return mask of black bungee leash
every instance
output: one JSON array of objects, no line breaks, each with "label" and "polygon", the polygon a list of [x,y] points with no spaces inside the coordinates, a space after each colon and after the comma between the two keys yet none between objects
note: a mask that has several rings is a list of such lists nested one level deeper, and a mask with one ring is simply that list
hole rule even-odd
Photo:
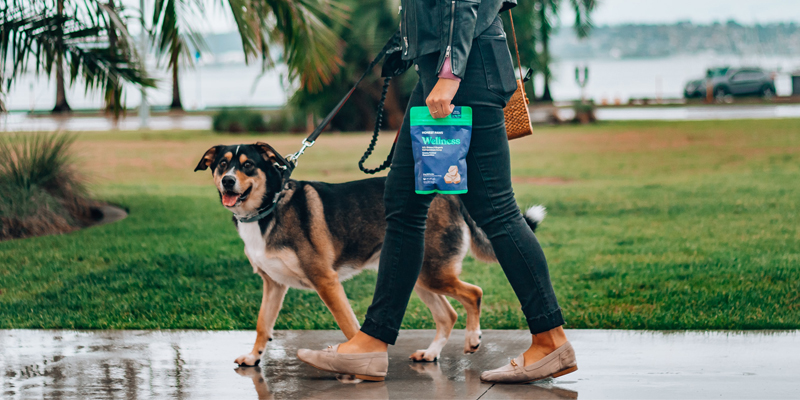
[{"label": "black bungee leash", "polygon": [[391,165],[391,161],[395,148],[397,136],[388,156],[384,163],[373,169],[368,169],[362,166],[375,149],[383,118],[384,104],[391,79],[403,73],[411,66],[412,62],[401,59],[401,39],[399,29],[389,40],[349,91],[326,117],[321,121],[310,135],[303,140],[301,149],[285,158],[275,151],[276,162],[274,164],[281,172],[281,191],[277,193],[270,204],[257,210],[255,215],[248,217],[235,216],[240,223],[250,223],[259,221],[273,213],[288,186],[291,175],[297,166],[299,157],[310,147],[314,144],[317,138],[341,109],[362,81],[382,59],[386,58],[382,68],[381,76],[385,78],[377,111],[376,121],[372,139],[366,151],[358,163],[360,170],[368,174],[374,174],[387,168]]},{"label": "black bungee leash", "polygon": [[301,148],[297,152],[286,157],[284,167],[284,181],[287,181],[293,170],[297,166],[299,157],[304,154],[305,150],[312,146],[318,137],[349,99],[360,83],[382,59],[386,58],[382,67],[381,76],[385,78],[381,96],[377,109],[377,116],[372,139],[366,151],[358,163],[360,170],[368,174],[373,174],[388,168],[391,164],[391,160],[395,147],[394,143],[386,161],[375,169],[368,169],[363,166],[364,163],[372,153],[376,144],[383,118],[384,105],[390,82],[393,77],[398,76],[411,67],[412,61],[401,60],[401,37],[399,29],[387,42],[358,79],[350,90],[319,124],[309,136],[303,140]]}]

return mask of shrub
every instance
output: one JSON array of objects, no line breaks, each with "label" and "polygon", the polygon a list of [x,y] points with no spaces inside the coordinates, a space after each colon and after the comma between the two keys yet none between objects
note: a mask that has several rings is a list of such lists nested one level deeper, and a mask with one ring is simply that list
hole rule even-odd
[{"label": "shrub", "polygon": [[257,111],[245,109],[223,109],[213,116],[212,125],[214,131],[219,132],[239,133],[248,132],[267,132],[267,125],[262,114]]},{"label": "shrub", "polygon": [[577,100],[573,102],[573,108],[575,115],[573,122],[586,124],[587,123],[596,122],[595,105],[593,101],[583,101]]},{"label": "shrub", "polygon": [[67,232],[93,222],[91,207],[98,204],[85,197],[87,192],[83,181],[72,167],[73,159],[70,154],[70,148],[75,139],[73,135],[49,134],[28,134],[5,137],[0,142],[0,227],[0,240],[6,239]]}]

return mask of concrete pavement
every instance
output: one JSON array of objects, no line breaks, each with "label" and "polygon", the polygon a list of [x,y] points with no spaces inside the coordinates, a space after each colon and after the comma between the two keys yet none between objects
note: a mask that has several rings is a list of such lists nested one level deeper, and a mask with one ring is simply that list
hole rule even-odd
[{"label": "concrete pavement", "polygon": [[278,331],[264,354],[261,368],[237,368],[232,360],[251,348],[256,333],[247,331],[114,331],[0,330],[0,397],[4,399],[41,398],[74,399],[78,398],[305,399],[532,399],[583,399],[620,398],[653,399],[694,398],[788,399],[800,397],[800,331],[738,332],[666,332],[587,330],[572,330],[567,332],[577,352],[579,368],[577,372],[560,378],[527,385],[493,385],[480,383],[480,371],[503,365],[527,347],[530,338],[525,331],[484,330],[482,348],[474,355],[461,355],[463,331],[455,331],[437,363],[412,363],[405,358],[417,349],[426,347],[435,332],[424,330],[402,331],[397,345],[390,348],[390,371],[385,383],[349,382],[347,378],[315,370],[294,358],[298,347],[320,348],[343,341],[344,337],[340,331]]}]

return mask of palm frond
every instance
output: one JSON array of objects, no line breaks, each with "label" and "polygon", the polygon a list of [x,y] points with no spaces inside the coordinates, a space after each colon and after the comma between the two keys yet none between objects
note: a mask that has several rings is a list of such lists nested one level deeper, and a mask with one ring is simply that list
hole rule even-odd
[{"label": "palm frond", "polygon": [[588,36],[593,26],[592,24],[591,15],[597,5],[597,0],[570,0],[575,13],[574,29],[579,39],[580,38],[584,38]]},{"label": "palm frond", "polygon": [[155,0],[152,21],[151,39],[157,55],[162,59],[168,59],[169,64],[173,66],[177,62],[176,57],[182,57],[183,61],[190,65],[192,64],[192,55],[190,50],[194,50],[199,52],[206,51],[208,47],[197,25],[197,21],[203,21],[205,12],[202,0]]},{"label": "palm frond", "polygon": [[[337,1],[327,0],[229,0],[228,2],[238,28],[244,51],[248,61],[260,56],[263,69],[267,69],[275,65],[276,59],[283,61],[287,66],[290,80],[299,80],[301,86],[313,91],[317,91],[330,82],[342,64],[340,55],[342,44],[340,38],[331,26],[344,23],[347,19],[347,8]],[[280,54],[273,54],[270,44],[279,44],[282,48]]]},{"label": "palm frond", "polygon": [[[95,0],[65,2],[63,15],[56,12],[57,0],[35,0],[31,1],[5,0],[0,11],[0,72],[0,87],[8,89],[13,85],[15,78],[32,68],[35,73],[51,75],[60,53],[68,66],[71,84],[80,77],[85,83],[87,91],[96,90],[105,91],[109,85],[119,85],[123,80],[133,84],[152,87],[156,83],[142,70],[133,42],[127,35],[127,30],[117,12]],[[119,43],[112,48],[108,42],[109,29],[121,34]]]}]

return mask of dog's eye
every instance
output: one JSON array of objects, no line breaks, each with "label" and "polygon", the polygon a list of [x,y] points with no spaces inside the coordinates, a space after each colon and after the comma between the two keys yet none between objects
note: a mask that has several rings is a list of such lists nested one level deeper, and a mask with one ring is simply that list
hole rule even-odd
[{"label": "dog's eye", "polygon": [[253,167],[254,166],[252,162],[248,161],[247,161],[243,164],[243,168],[245,169],[249,169]]},{"label": "dog's eye", "polygon": [[219,163],[219,167],[224,170],[227,166],[227,161],[222,161]]}]

